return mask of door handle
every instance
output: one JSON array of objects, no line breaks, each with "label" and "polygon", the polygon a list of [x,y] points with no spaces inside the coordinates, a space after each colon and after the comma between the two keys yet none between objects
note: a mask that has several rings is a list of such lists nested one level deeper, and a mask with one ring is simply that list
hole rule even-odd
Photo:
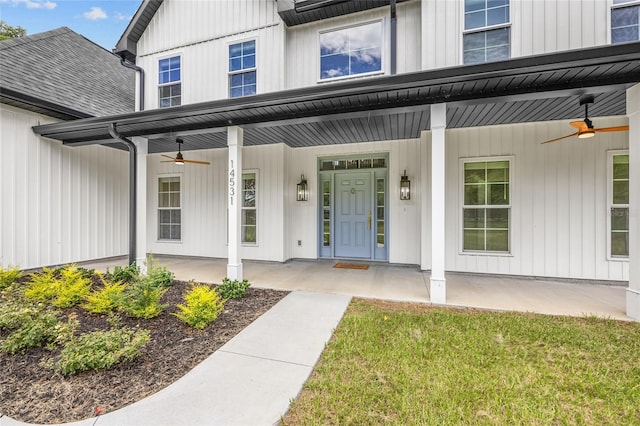
[{"label": "door handle", "polygon": [[372,217],[371,216],[371,211],[368,211],[368,229],[371,230]]}]

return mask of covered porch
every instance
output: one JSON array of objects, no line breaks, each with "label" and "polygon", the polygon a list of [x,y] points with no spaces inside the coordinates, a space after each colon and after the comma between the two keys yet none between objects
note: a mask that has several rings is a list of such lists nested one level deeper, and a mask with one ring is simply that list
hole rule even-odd
[{"label": "covered porch", "polygon": [[[473,274],[453,273],[446,273],[447,287],[447,305],[462,307],[573,316],[595,316],[628,321],[625,311],[625,286],[608,282],[584,282]],[[245,277],[254,287],[293,291],[297,290],[321,293],[343,294],[358,297],[407,302],[432,303],[429,291],[430,273],[414,266],[392,265],[386,263],[368,262],[368,270],[333,268],[337,261],[329,260],[294,260],[283,263],[244,260]],[[174,272],[177,280],[219,283],[226,274],[227,259],[156,255],[155,259],[163,266]],[[127,258],[123,257],[85,263],[81,266],[105,271],[109,268],[127,265]]]}]

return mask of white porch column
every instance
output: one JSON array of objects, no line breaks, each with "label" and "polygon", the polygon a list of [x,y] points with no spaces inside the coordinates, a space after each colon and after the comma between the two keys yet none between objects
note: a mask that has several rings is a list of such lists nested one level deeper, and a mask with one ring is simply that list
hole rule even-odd
[{"label": "white porch column", "polygon": [[431,303],[446,304],[445,256],[445,139],[446,117],[446,103],[431,105],[431,129],[432,133],[431,150],[431,245],[431,264],[430,295]]},{"label": "white porch column", "polygon": [[135,260],[142,273],[146,274],[147,234],[147,167],[148,145],[148,140],[140,137],[135,137],[131,140],[136,146],[137,153],[136,174],[136,180],[137,184],[136,193],[136,241]]},{"label": "white porch column", "polygon": [[627,113],[629,121],[629,236],[629,283],[627,291],[627,303],[626,312],[628,317],[640,322],[640,144],[640,83],[627,90]]},{"label": "white porch column", "polygon": [[228,254],[227,277],[232,280],[243,280],[243,267],[240,254],[241,242],[241,236],[240,232],[241,222],[241,208],[240,204],[241,200],[242,157],[243,135],[243,129],[236,126],[227,127],[228,149],[228,192],[229,196],[228,203],[229,216],[228,225]]}]

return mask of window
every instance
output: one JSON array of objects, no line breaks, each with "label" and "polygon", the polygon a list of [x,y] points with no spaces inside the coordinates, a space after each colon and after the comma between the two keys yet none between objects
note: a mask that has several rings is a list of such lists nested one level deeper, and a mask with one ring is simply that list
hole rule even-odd
[{"label": "window", "polygon": [[500,252],[510,252],[510,160],[480,161],[464,161],[463,194],[463,251]]},{"label": "window", "polygon": [[257,174],[253,172],[251,173],[245,173],[242,175],[241,214],[241,239],[242,243],[257,243],[257,211],[256,206],[257,184]]},{"label": "window", "polygon": [[376,244],[378,248],[384,248],[385,244],[385,179],[376,179]]},{"label": "window", "polygon": [[256,94],[256,59],[255,40],[229,45],[229,97],[231,98],[252,95]]},{"label": "window", "polygon": [[181,240],[181,186],[180,177],[163,177],[158,179],[158,240]]},{"label": "window", "polygon": [[640,40],[639,28],[640,14],[640,2],[635,0],[614,0],[611,12],[611,43],[618,43],[636,41]]},{"label": "window", "polygon": [[629,154],[617,152],[610,155],[610,198],[610,253],[611,257],[617,257],[628,258],[629,254]]},{"label": "window", "polygon": [[181,105],[181,60],[180,56],[159,60],[159,74],[158,78],[159,90],[159,105],[161,108]]},{"label": "window", "polygon": [[320,34],[320,79],[328,79],[373,73],[378,73],[382,71],[382,47],[383,43],[382,22],[377,22],[326,32]]},{"label": "window", "polygon": [[322,210],[323,214],[322,223],[322,243],[323,247],[330,247],[331,243],[331,180],[327,179],[322,181],[322,189],[323,199]]},{"label": "window", "polygon": [[464,64],[482,63],[507,59],[510,57],[510,30],[509,26],[510,18],[509,0],[465,0],[464,26],[465,30],[463,37],[463,60]]}]

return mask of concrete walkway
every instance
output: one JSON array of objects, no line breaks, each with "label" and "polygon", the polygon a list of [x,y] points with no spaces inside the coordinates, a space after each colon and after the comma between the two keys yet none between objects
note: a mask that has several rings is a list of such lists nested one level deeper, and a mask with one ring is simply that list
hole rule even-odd
[{"label": "concrete walkway", "polygon": [[[291,400],[295,399],[312,371],[333,331],[340,321],[351,299],[345,295],[292,292],[208,358],[179,380],[157,393],[134,404],[96,418],[69,424],[85,426],[162,425],[269,425],[277,423],[286,412]],[[0,426],[25,425],[7,417],[0,417]]]}]

